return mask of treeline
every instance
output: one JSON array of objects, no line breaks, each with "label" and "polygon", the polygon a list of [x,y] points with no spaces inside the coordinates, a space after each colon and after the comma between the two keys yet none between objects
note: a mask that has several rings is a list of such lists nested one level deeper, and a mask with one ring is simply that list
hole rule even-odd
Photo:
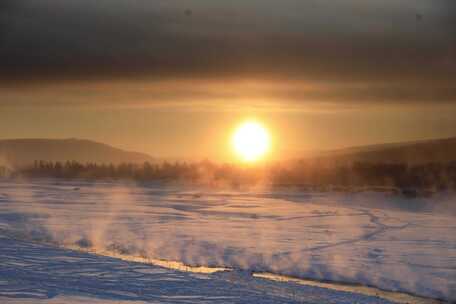
[{"label": "treeline", "polygon": [[35,161],[33,166],[20,170],[18,174],[25,177],[61,178],[110,179],[126,179],[142,181],[181,181],[197,183],[220,183],[224,182],[237,183],[253,183],[260,179],[261,170],[254,170],[242,169],[233,165],[226,164],[220,165],[208,161],[204,161],[192,163],[182,162],[174,162],[176,163],[165,162],[153,164],[146,162],[142,164],[124,163],[116,165],[113,164],[81,163],[74,161],[65,162]]},{"label": "treeline", "polygon": [[300,162],[286,169],[278,167],[271,175],[275,184],[306,184],[312,186],[353,187],[384,187],[400,189],[425,189],[435,191],[450,190],[456,190],[456,162],[419,164],[412,165],[397,163],[380,163],[358,162],[343,165],[313,162]]},{"label": "treeline", "polygon": [[248,185],[265,182],[272,185],[287,186],[317,187],[321,188],[354,187],[387,187],[405,189],[411,188],[437,190],[456,190],[456,162],[446,163],[433,163],[416,165],[381,163],[372,163],[334,164],[305,161],[284,165],[278,164],[260,167],[256,166],[242,166],[223,164],[218,164],[206,161],[192,163],[180,162],[173,163],[165,162],[158,164],[145,163],[141,165],[135,164],[105,164],[69,162],[62,163],[58,162],[37,161],[31,166],[16,173],[26,177],[69,178],[102,179],[128,179],[140,181],[177,181],[210,184],[220,184],[233,186]]}]

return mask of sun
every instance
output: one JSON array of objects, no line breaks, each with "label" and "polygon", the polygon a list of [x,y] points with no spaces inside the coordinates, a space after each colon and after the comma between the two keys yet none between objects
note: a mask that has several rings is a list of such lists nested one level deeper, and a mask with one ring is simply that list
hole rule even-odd
[{"label": "sun", "polygon": [[270,137],[268,131],[260,123],[252,121],[248,121],[241,124],[236,130],[232,138],[232,143],[235,153],[240,157],[242,161],[247,162],[254,162],[260,160],[268,151],[270,147]]}]

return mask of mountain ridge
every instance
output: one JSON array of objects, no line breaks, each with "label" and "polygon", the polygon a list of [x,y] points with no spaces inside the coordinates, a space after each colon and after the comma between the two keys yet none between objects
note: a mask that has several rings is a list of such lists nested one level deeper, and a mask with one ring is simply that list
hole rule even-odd
[{"label": "mountain ridge", "polygon": [[325,160],[331,159],[340,162],[375,162],[398,163],[407,163],[411,164],[437,162],[442,163],[456,161],[456,137],[448,137],[446,138],[430,139],[389,143],[350,147],[322,152],[321,155],[310,157],[314,159]]},{"label": "mountain ridge", "polygon": [[149,154],[120,149],[107,144],[85,139],[68,138],[64,139],[28,138],[22,138],[20,139],[6,139],[0,140],[0,164],[12,167],[19,167],[32,164],[35,160],[52,161],[58,161],[62,162],[69,161],[76,161],[84,163],[94,162],[95,163],[110,163],[117,164],[125,162],[136,163],[151,162],[155,160]]},{"label": "mountain ridge", "polygon": [[[26,138],[19,139],[6,139],[0,140],[0,165],[11,167],[19,167],[33,164],[34,160],[53,161],[77,161],[83,163],[103,163],[107,164],[156,162],[158,160],[145,153],[125,150],[103,143],[86,139],[69,138],[65,139]],[[304,160],[315,160],[342,163],[365,162],[400,163],[416,164],[433,162],[442,163],[456,161],[456,136],[447,138],[431,139],[390,143],[384,143],[343,148],[334,150],[322,151],[317,154],[299,159]]]}]

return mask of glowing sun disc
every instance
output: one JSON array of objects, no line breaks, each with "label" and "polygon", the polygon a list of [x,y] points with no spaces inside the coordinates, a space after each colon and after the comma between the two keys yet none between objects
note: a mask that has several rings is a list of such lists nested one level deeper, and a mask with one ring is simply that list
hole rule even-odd
[{"label": "glowing sun disc", "polygon": [[265,155],[269,148],[270,144],[270,138],[268,133],[266,129],[260,124],[256,122],[246,122],[241,125],[236,130],[232,139],[233,148],[243,161],[248,162],[252,162],[258,160]]}]

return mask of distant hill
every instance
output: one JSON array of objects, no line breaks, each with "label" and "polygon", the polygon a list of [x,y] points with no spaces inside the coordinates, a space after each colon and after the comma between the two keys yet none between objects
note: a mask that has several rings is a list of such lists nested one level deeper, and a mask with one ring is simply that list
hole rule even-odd
[{"label": "distant hill", "polygon": [[36,160],[55,161],[77,161],[83,163],[89,162],[118,164],[123,162],[140,163],[147,161],[151,162],[155,159],[146,154],[127,151],[104,144],[88,140],[74,139],[12,139],[10,140],[0,140],[0,165],[2,164],[11,167],[19,167],[31,164]]},{"label": "distant hill", "polygon": [[340,162],[376,162],[397,163],[420,164],[432,162],[447,163],[447,162],[456,161],[456,137],[451,138],[398,143],[373,145],[347,148],[322,153],[315,159],[324,160],[328,160]]}]

